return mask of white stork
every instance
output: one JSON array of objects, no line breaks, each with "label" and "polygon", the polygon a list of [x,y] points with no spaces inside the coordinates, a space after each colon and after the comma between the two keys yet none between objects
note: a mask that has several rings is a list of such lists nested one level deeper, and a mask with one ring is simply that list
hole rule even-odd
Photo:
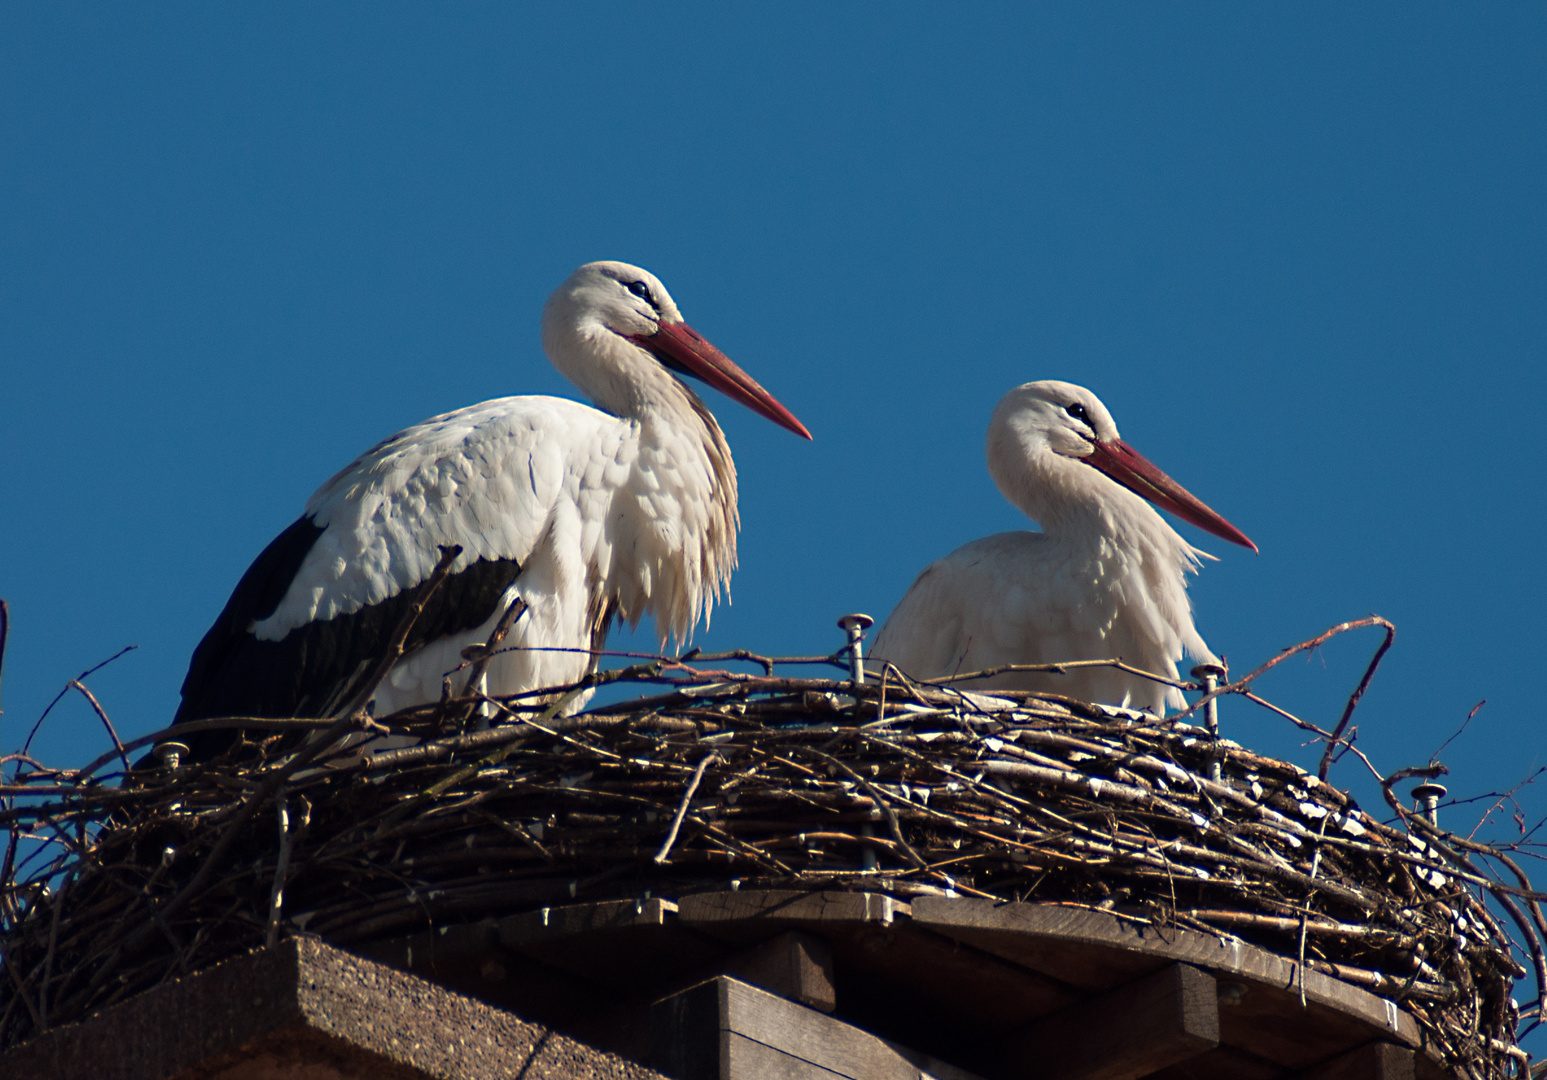
[{"label": "white stork", "polygon": [[[1184,651],[1201,662],[1218,663],[1194,626],[1185,578],[1208,556],[1191,546],[1148,504],[1153,503],[1219,537],[1258,550],[1244,535],[1121,440],[1109,411],[1091,391],[1062,381],[1040,381],[1016,387],[997,404],[987,433],[987,469],[1006,498],[1042,527],[1042,532],[1007,532],[972,541],[924,569],[874,640],[872,655],[917,678],[938,678],[1007,665],[1118,658],[1137,668],[1175,678]],[[1089,668],[1063,674],[1007,673],[971,682],[972,687],[1030,688],[1160,713],[1185,704],[1181,691],[1110,668]]]},{"label": "white stork", "polygon": [[[543,395],[500,398],[432,418],[380,442],[320,487],[297,520],[258,556],[193,654],[174,723],[221,716],[326,717],[363,691],[361,684],[439,558],[441,545],[461,544],[462,553],[412,629],[408,653],[391,670],[372,698],[375,715],[440,699],[443,675],[461,663],[464,646],[484,642],[517,596],[526,605],[486,672],[486,693],[504,694],[573,682],[592,668],[611,624],[653,615],[659,638],[684,640],[709,612],[735,567],[738,520],[736,472],[725,437],[709,409],[678,376],[691,375],[808,440],[808,430],[751,377],[687,325],[660,280],[644,270],[619,262],[594,262],[578,268],[547,301],[542,324],[543,346],[553,364],[598,406]],[[216,752],[233,738],[228,731],[195,734],[197,757]]]}]

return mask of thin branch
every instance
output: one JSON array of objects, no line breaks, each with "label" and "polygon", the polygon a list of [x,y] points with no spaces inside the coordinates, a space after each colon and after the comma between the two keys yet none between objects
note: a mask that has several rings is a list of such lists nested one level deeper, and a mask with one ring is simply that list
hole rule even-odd
[{"label": "thin branch", "polygon": [[405,653],[407,640],[418,619],[431,599],[449,574],[451,566],[463,550],[461,546],[453,544],[440,546],[441,557],[430,576],[415,589],[416,595],[395,629],[387,648],[358,691],[335,716],[349,717],[365,709],[381,684]]},{"label": "thin branch", "polygon": [[[917,868],[928,869],[928,863],[914,849],[903,836],[899,820],[887,797],[872,783],[839,759],[819,750],[808,748],[805,752],[826,761],[865,789],[884,816],[895,841]],[[885,740],[873,739],[878,743]]]},{"label": "thin branch", "polygon": [[98,700],[84,684],[78,680],[71,680],[68,686],[74,688],[84,696],[105,727],[113,743],[116,752],[123,762],[125,770],[129,770],[131,766],[123,744],[106,712]]},{"label": "thin branch", "polygon": [[49,1013],[48,1006],[48,997],[49,983],[52,976],[61,918],[72,875],[66,875],[61,881],[59,889],[51,899],[51,917],[47,948],[38,993],[38,1012],[43,1026],[46,1030]]},{"label": "thin branch", "polygon": [[480,691],[480,685],[489,664],[516,621],[528,608],[522,596],[516,595],[507,607],[487,641],[481,645],[469,647],[473,654],[470,658],[472,662],[464,686],[464,695]]},{"label": "thin branch", "polygon": [[681,826],[688,812],[693,796],[696,792],[706,769],[710,764],[721,760],[717,754],[711,753],[700,760],[685,790],[670,824],[665,839],[653,859],[654,863],[660,865],[666,862],[670,851],[676,840]]},{"label": "thin branch", "polygon": [[1184,690],[1198,690],[1197,684],[1162,675],[1132,666],[1118,658],[1070,661],[1045,664],[1010,664],[938,678],[919,681],[929,685],[946,685],[983,679],[1007,673],[1035,673],[1066,674],[1073,671],[1095,668],[1110,668],[1158,683]]},{"label": "thin branch", "polygon": [[1366,625],[1378,625],[1386,630],[1385,638],[1372,657],[1360,682],[1349,698],[1343,714],[1332,732],[1332,737],[1326,746],[1319,764],[1317,775],[1320,780],[1325,781],[1338,743],[1351,718],[1354,711],[1370,683],[1382,659],[1393,643],[1396,629],[1392,623],[1378,616],[1372,616],[1362,622]]},{"label": "thin branch", "polygon": [[1378,616],[1372,616],[1342,623],[1296,645],[1287,648],[1240,679],[1221,686],[1211,693],[1205,694],[1187,708],[1173,715],[1171,719],[1180,720],[1194,713],[1210,700],[1228,693],[1238,693],[1268,671],[1300,652],[1316,648],[1336,636],[1353,630],[1375,625],[1387,626],[1391,633],[1394,629],[1388,621]]},{"label": "thin branch", "polygon": [[[10,622],[8,603],[4,599],[0,599],[0,685],[3,685],[3,672],[6,647],[8,641]],[[5,711],[0,707],[0,716]],[[0,697],[0,704],[3,704],[3,697]]]},{"label": "thin branch", "polygon": [[[219,730],[235,728],[276,731],[325,731],[335,722],[329,719],[275,718],[232,716],[181,722],[122,744],[122,750],[127,753],[143,746],[159,743],[169,738],[206,730]],[[121,753],[116,748],[101,755],[71,774],[79,783],[83,783],[100,768]]]},{"label": "thin branch", "polygon": [[29,993],[7,950],[4,936],[0,934],[0,965],[5,968],[15,986],[17,993],[24,1003],[35,1024],[37,1032],[47,1031],[47,1025],[32,997]]},{"label": "thin branch", "polygon": [[33,726],[21,749],[23,753],[29,753],[32,742],[42,724],[53,708],[69,692],[73,685],[82,682],[88,677],[129,652],[136,650],[140,646],[131,644],[122,648],[116,653],[70,680],[50,702]]},{"label": "thin branch", "polygon": [[277,942],[279,923],[283,908],[285,887],[292,850],[297,840],[305,835],[310,822],[310,803],[302,796],[297,800],[300,805],[299,820],[295,825],[291,824],[288,800],[284,798],[278,799],[277,808],[279,837],[278,850],[268,906],[265,946],[270,948]]},{"label": "thin branch", "polygon": [[1487,703],[1487,699],[1482,699],[1473,706],[1459,727],[1435,750],[1430,759],[1431,763],[1438,760],[1445,747],[1461,735],[1480,710]]}]

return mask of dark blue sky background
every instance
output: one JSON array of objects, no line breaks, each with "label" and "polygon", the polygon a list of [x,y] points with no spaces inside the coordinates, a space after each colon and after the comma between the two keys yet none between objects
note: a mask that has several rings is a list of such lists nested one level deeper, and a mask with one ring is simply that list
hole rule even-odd
[{"label": "dark blue sky background", "polygon": [[[13,748],[65,680],[131,642],[141,647],[90,680],[126,737],[158,728],[171,716],[189,653],[251,559],[329,475],[382,436],[432,414],[506,393],[572,393],[539,352],[536,324],[544,297],[577,263],[604,257],[638,262],[662,275],[694,324],[775,392],[817,435],[810,445],[716,398],[742,474],[742,569],[702,646],[803,654],[836,648],[840,612],[886,613],[923,564],[974,537],[1023,525],[983,472],[982,431],[999,395],[1027,379],[1066,378],[1097,390],[1131,442],[1258,541],[1259,557],[1182,528],[1221,559],[1195,585],[1200,629],[1239,672],[1333,623],[1378,611],[1399,624],[1398,642],[1357,715],[1362,743],[1383,769],[1424,762],[1480,698],[1490,703],[1446,754],[1455,795],[1477,795],[1521,779],[1542,756],[1542,360],[1547,328],[1547,7],[1403,4],[841,5],[8,4],[0,14],[0,592],[13,606],[0,745]],[[1378,639],[1369,631],[1274,672],[1260,689],[1290,711],[1330,724]],[[49,760],[79,763],[104,743],[84,703],[71,697],[51,717],[37,745]],[[1226,731],[1251,746],[1314,766],[1315,755],[1284,722],[1232,701]],[[1354,765],[1333,774],[1372,801]]]}]

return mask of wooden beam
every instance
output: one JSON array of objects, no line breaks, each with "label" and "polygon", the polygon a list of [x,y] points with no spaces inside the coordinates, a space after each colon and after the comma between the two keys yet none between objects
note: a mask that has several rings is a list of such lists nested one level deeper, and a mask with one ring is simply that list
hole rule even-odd
[{"label": "wooden beam", "polygon": [[678,926],[674,901],[653,898],[548,907],[532,912],[507,917],[498,921],[498,944],[554,970],[566,972],[608,989],[622,999],[632,998],[669,980],[687,986],[689,977],[719,961],[726,953],[726,946]]},{"label": "wooden beam", "polygon": [[[662,982],[678,989],[726,974],[829,1013],[836,1005],[831,951],[824,941],[798,930],[785,932],[744,949],[726,954],[734,943],[708,944],[677,927],[677,903],[657,898],[552,907],[505,918],[497,926],[497,943],[567,971],[590,977],[607,986],[620,980],[608,977],[608,969],[619,969],[628,984],[638,987],[643,971],[655,976],[658,995],[667,991]],[[776,927],[760,926],[764,934]],[[624,963],[624,953],[635,963]]]},{"label": "wooden beam", "polygon": [[846,1023],[723,975],[661,1000],[652,1007],[652,1064],[677,1080],[917,1080],[923,1074],[938,1080],[978,1080],[972,1074],[881,1038]]},{"label": "wooden beam", "polygon": [[831,949],[824,942],[800,931],[790,931],[725,959],[715,974],[728,975],[826,1013],[832,1012],[837,1005]]},{"label": "wooden beam", "polygon": [[640,985],[636,994],[610,1008],[600,1006],[588,1015],[575,1017],[566,1024],[566,1032],[583,1041],[638,1060],[651,1059],[651,1005],[658,999],[726,974],[770,992],[830,1013],[836,1005],[832,959],[825,943],[800,932],[789,932],[775,937],[755,947],[720,958],[688,978],[659,979]]},{"label": "wooden beam", "polygon": [[1134,1080],[1213,1050],[1219,1043],[1219,1012],[1215,979],[1190,965],[1174,964],[1153,974],[1088,999],[1036,1021],[1004,1040],[1001,1046],[1009,1072],[1045,1080]]},{"label": "wooden beam", "polygon": [[1411,1049],[1386,1042],[1372,1042],[1297,1074],[1297,1080],[1414,1080],[1416,1071],[1416,1055]]},{"label": "wooden beam", "polygon": [[[911,925],[930,929],[1026,967],[1072,983],[1083,971],[1085,989],[1100,989],[1138,977],[1166,961],[1194,964],[1258,988],[1294,987],[1297,997],[1302,977],[1308,1002],[1331,1010],[1317,1021],[1329,1020],[1331,1011],[1342,1015],[1354,1026],[1340,1046],[1328,1047],[1327,1053],[1375,1039],[1416,1046],[1422,1041],[1415,1018],[1385,998],[1322,973],[1298,970],[1294,961],[1230,938],[1171,928],[1163,932],[1124,921],[1107,914],[1060,905],[1028,903],[1000,903],[976,899],[920,897],[911,903]],[[1307,1064],[1325,1055],[1316,1054],[1296,1064]]]},{"label": "wooden beam", "polygon": [[725,892],[695,893],[678,899],[678,917],[680,922],[717,935],[741,937],[768,933],[768,925],[793,927],[804,924],[867,923],[889,925],[898,917],[909,914],[909,905],[884,894],[840,891],[808,892],[785,890],[741,890]]},{"label": "wooden beam", "polygon": [[721,1044],[725,1023],[721,979],[713,979],[659,1000],[650,1007],[651,1050],[648,1061],[675,1080],[722,1080]]},{"label": "wooden beam", "polygon": [[549,907],[500,919],[496,930],[502,945],[516,949],[533,941],[545,941],[560,937],[624,928],[662,925],[678,910],[675,902],[660,898],[610,901]]}]

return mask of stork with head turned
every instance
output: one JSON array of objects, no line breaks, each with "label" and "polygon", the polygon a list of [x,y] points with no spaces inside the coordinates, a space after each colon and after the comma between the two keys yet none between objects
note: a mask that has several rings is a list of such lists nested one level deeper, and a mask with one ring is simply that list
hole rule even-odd
[{"label": "stork with head turned", "polygon": [[[1206,556],[1173,531],[1151,503],[1227,541],[1258,550],[1247,537],[1122,441],[1109,411],[1091,391],[1065,382],[1043,381],[1017,386],[998,403],[987,431],[988,470],[1004,496],[1043,528],[1041,532],[1007,532],[972,541],[924,569],[873,641],[872,659],[891,662],[908,675],[928,680],[1008,665],[1120,658],[1131,666],[1175,679],[1184,651],[1201,663],[1218,663],[1195,628],[1185,580]],[[971,688],[1026,688],[1160,713],[1186,704],[1179,690],[1111,668],[1092,667],[1059,674],[1014,672],[971,681]]]},{"label": "stork with head turned", "polygon": [[[382,441],[321,486],[300,516],[258,556],[193,654],[174,723],[217,717],[327,717],[363,693],[369,673],[440,559],[441,545],[461,545],[462,552],[413,625],[405,654],[378,686],[369,705],[377,716],[440,699],[443,676],[459,666],[465,646],[482,643],[518,597],[525,605],[485,672],[483,690],[494,696],[571,683],[590,671],[611,625],[653,615],[659,638],[684,640],[711,609],[737,562],[737,477],[728,444],[712,413],[680,376],[693,376],[801,437],[811,438],[804,426],[743,370],[688,326],[661,281],[642,269],[619,262],[594,262],[578,268],[547,301],[542,323],[543,346],[550,359],[597,407],[547,396],[506,397],[432,418]],[[235,736],[217,731],[190,735],[195,757],[217,752]]]}]

